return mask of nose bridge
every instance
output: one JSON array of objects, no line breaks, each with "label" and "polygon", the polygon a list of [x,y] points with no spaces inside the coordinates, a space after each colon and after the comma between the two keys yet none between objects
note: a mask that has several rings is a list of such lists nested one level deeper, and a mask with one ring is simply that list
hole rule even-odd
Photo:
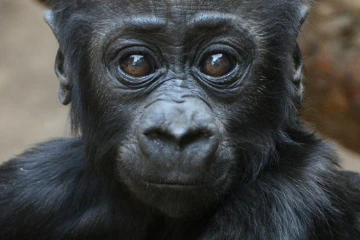
[{"label": "nose bridge", "polygon": [[188,99],[189,93],[193,92],[192,91],[191,87],[184,83],[188,82],[188,80],[182,75],[175,72],[169,72],[167,77],[172,80],[169,80],[162,84],[161,88],[163,88],[158,93],[154,93],[156,94],[150,97],[153,99],[158,99],[165,100],[171,102],[181,103],[191,99]]},{"label": "nose bridge", "polygon": [[163,129],[164,130],[172,132],[172,134],[179,135],[185,134],[186,131],[194,130],[192,129],[196,128],[200,128],[204,125],[214,123],[211,111],[207,105],[200,100],[184,97],[183,95],[179,95],[174,98],[174,94],[171,99],[160,100],[155,102],[150,106],[148,108],[144,115],[144,120],[145,125],[147,125]]},{"label": "nose bridge", "polygon": [[185,75],[184,74],[184,68],[183,64],[184,60],[184,47],[182,46],[176,46],[172,45],[170,46],[169,46],[166,53],[164,53],[164,55],[166,58],[168,62],[169,66],[169,70],[174,73],[178,75],[180,75],[179,77],[181,78],[181,75]]}]

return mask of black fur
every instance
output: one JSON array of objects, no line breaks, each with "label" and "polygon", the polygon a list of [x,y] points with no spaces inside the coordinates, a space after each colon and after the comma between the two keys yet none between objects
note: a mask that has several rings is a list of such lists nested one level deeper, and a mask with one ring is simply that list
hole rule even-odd
[{"label": "black fur", "polygon": [[[63,104],[71,103],[71,119],[74,138],[55,140],[38,145],[0,167],[0,240],[43,239],[104,239],[147,240],[153,239],[244,240],[351,240],[360,239],[360,179],[359,174],[341,171],[336,155],[328,144],[307,131],[299,119],[302,95],[302,61],[296,38],[306,15],[308,2],[304,0],[257,0],[193,1],[60,0],[47,2],[50,9],[45,15],[60,44],[55,70],[60,81],[60,99]],[[147,51],[159,57],[159,68],[152,79],[148,79],[139,85],[129,84],[124,76],[114,71],[112,59],[134,45],[146,45],[147,50],[136,50],[135,55]],[[212,79],[197,72],[200,51],[214,41],[218,44],[210,44],[216,53],[224,51],[230,46],[236,53],[237,68],[222,79]],[[141,15],[144,26],[155,19],[166,26],[155,34],[145,27],[139,30],[131,17]],[[191,20],[196,17],[207,25],[225,17],[214,29],[189,31]],[[177,130],[200,127],[195,132],[190,130],[177,139]],[[151,145],[150,138],[163,147]],[[173,151],[173,143],[182,148]],[[187,119],[191,115],[189,123],[177,120]],[[152,151],[146,155],[148,145]]]}]

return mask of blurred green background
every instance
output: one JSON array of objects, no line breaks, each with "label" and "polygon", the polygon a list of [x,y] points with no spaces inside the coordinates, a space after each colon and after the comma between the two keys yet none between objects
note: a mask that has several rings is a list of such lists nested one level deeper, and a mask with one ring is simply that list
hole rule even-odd
[{"label": "blurred green background", "polygon": [[[0,0],[0,158],[0,163],[38,142],[51,138],[69,135],[68,129],[67,108],[58,103],[57,94],[58,83],[53,70],[53,64],[57,48],[57,43],[50,30],[43,21],[42,13],[44,8],[31,0]],[[360,18],[360,0],[321,0],[314,4],[312,11],[304,27],[299,40],[304,56],[306,67],[306,97],[304,105],[304,119],[308,121],[313,128],[318,130],[320,134],[332,139],[337,142],[336,146],[343,161],[343,167],[360,172]]]}]

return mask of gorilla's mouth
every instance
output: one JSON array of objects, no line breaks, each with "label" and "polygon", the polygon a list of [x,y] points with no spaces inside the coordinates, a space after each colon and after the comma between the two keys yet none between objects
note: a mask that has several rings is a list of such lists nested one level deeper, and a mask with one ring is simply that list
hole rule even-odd
[{"label": "gorilla's mouth", "polygon": [[158,180],[151,179],[151,180],[140,177],[136,177],[129,175],[125,178],[125,183],[130,191],[140,200],[149,206],[158,210],[162,213],[173,218],[178,218],[186,215],[200,212],[216,202],[219,198],[228,188],[231,181],[231,174],[227,173],[225,174],[221,174],[220,177],[214,177],[204,181],[190,181],[185,178],[180,180],[172,181],[168,179]]},{"label": "gorilla's mouth", "polygon": [[198,188],[207,188],[216,186],[221,184],[225,182],[227,178],[228,174],[226,173],[212,181],[206,181],[208,182],[200,181],[192,181],[192,182],[184,180],[185,181],[157,181],[145,179],[139,179],[139,181],[149,187],[161,188],[182,189],[187,190],[185,189],[192,190]]}]

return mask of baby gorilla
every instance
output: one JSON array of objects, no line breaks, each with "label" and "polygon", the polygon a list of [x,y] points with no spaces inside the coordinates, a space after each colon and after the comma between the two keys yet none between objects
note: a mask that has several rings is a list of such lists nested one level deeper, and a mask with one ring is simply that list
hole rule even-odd
[{"label": "baby gorilla", "polygon": [[299,118],[300,102],[302,98],[302,58],[296,39],[309,8],[306,0],[156,0],[152,1],[140,0],[56,0],[45,2],[49,8],[45,16],[60,45],[55,66],[56,73],[60,81],[60,102],[71,105],[71,121],[74,138],[60,139],[41,144],[0,166],[0,240],[38,239],[43,240],[111,239],[138,240],[164,239],[179,240],[189,239],[208,240],[354,240],[360,238],[360,176],[340,170],[336,156],[328,145],[305,129]]}]

